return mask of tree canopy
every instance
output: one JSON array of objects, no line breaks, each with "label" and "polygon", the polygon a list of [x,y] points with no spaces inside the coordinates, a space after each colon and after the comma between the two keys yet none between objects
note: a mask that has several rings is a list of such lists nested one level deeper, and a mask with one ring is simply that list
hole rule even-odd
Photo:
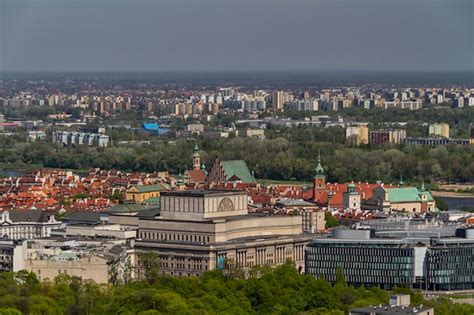
[{"label": "tree canopy", "polygon": [[[290,261],[273,269],[267,266],[255,267],[246,279],[239,276],[231,277],[223,271],[209,271],[200,276],[182,277],[162,276],[156,277],[152,283],[145,281],[137,281],[118,286],[108,285],[101,285],[63,274],[50,281],[39,282],[34,274],[22,271],[18,273],[0,273],[0,314],[161,314],[326,314],[346,314],[350,308],[388,303],[389,292],[376,287],[368,289],[363,287],[355,288],[344,283],[344,277],[341,275],[337,284],[332,285],[323,280],[300,274]],[[442,298],[426,301],[419,292],[403,288],[394,291],[411,294],[413,303],[434,306],[436,314],[473,314],[474,306],[463,304],[455,304],[451,300]]]}]

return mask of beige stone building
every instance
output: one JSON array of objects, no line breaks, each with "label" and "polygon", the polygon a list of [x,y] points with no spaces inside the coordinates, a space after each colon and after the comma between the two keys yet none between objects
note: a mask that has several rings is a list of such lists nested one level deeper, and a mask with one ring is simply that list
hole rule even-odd
[{"label": "beige stone building", "polygon": [[130,250],[123,245],[121,241],[112,242],[106,242],[97,240],[87,241],[63,240],[50,238],[41,240],[29,241],[24,262],[24,269],[35,273],[40,280],[52,280],[59,275],[67,275],[81,278],[85,280],[92,280],[98,283],[122,283],[131,280],[133,271],[132,266],[132,261],[133,257],[130,256]]},{"label": "beige stone building", "polygon": [[169,188],[162,184],[158,184],[156,185],[137,185],[133,186],[126,190],[125,195],[125,200],[130,201],[134,201],[140,203],[144,202],[150,198],[159,197],[161,192]]},{"label": "beige stone building", "polygon": [[97,283],[108,283],[109,277],[109,265],[108,260],[102,257],[90,255],[86,255],[80,256],[74,253],[61,253],[49,259],[27,259],[26,264],[26,269],[37,274],[38,279],[43,280],[48,279],[52,280],[57,276],[61,274],[66,274],[70,276],[76,276],[81,278],[95,281]]},{"label": "beige stone building", "polygon": [[425,190],[423,183],[420,189],[414,187],[410,187],[388,188],[381,186],[378,187],[373,190],[373,197],[370,199],[365,201],[364,206],[365,209],[371,209],[384,211],[388,212],[395,211],[411,213],[418,213],[436,211],[436,203],[432,196],[430,191]]},{"label": "beige stone building", "polygon": [[208,270],[223,269],[225,262],[229,262],[245,269],[258,265],[275,265],[283,263],[288,259],[292,259],[300,270],[304,270],[304,249],[311,235],[303,233],[302,215],[284,216],[249,214],[247,210],[248,197],[244,191],[237,191],[194,190],[162,193],[161,208],[160,216],[153,218],[144,218],[139,220],[139,227],[138,238],[135,244],[137,267],[138,275],[141,271],[139,257],[140,253],[148,251],[155,251],[159,254],[162,273],[181,276],[196,275]]}]

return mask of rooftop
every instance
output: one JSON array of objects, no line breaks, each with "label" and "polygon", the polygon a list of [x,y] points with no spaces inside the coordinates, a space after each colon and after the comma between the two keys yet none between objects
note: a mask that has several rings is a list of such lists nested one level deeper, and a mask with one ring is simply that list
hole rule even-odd
[{"label": "rooftop", "polygon": [[416,306],[397,306],[381,305],[379,306],[372,306],[353,309],[350,310],[350,314],[366,314],[389,315],[393,315],[395,314],[399,315],[403,315],[420,314],[429,310],[433,309],[432,307],[422,306],[424,305]]},{"label": "rooftop", "polygon": [[164,192],[160,195],[162,196],[166,196],[197,197],[214,196],[229,195],[242,194],[246,193],[244,191],[234,190],[206,190],[198,189],[198,190],[176,191]]}]

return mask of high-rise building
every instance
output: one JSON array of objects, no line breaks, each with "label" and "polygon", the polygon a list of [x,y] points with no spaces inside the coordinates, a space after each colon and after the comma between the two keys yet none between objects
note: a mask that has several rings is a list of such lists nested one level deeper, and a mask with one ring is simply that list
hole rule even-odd
[{"label": "high-rise building", "polygon": [[282,91],[275,91],[273,94],[272,103],[274,110],[281,111],[279,110],[283,110],[285,101],[284,98],[284,92]]},{"label": "high-rise building", "polygon": [[440,136],[445,138],[449,138],[449,128],[450,130],[449,124],[445,123],[441,123],[437,124],[430,124],[429,127],[429,135],[431,135]]},{"label": "high-rise building", "polygon": [[4,124],[5,122],[4,115],[0,114],[0,132],[4,132]]},{"label": "high-rise building", "polygon": [[376,144],[380,144],[391,143],[398,144],[403,143],[403,142],[406,137],[406,131],[402,129],[396,129],[394,130],[380,130],[370,131],[370,143]]},{"label": "high-rise building", "polygon": [[369,132],[368,127],[365,123],[365,125],[350,126],[346,128],[346,138],[349,142],[354,141],[354,143],[358,145],[361,144],[367,144],[369,141]]}]

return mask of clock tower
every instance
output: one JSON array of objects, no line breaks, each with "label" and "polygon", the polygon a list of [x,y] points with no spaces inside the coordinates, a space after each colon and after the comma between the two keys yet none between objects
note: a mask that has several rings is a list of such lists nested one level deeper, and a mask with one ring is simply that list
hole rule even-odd
[{"label": "clock tower", "polygon": [[326,183],[325,178],[324,169],[321,164],[320,153],[319,151],[318,156],[318,163],[316,168],[315,169],[315,174],[313,178],[313,201],[317,203],[317,202],[322,200],[322,196],[323,194],[326,190]]}]

